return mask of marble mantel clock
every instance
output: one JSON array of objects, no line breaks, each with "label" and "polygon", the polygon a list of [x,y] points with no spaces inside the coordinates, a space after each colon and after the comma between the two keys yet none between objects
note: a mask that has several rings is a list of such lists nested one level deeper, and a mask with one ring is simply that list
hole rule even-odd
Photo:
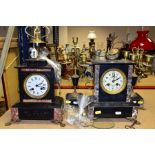
[{"label": "marble mantel clock", "polygon": [[95,75],[94,80],[94,100],[92,104],[89,107],[91,117],[96,118],[118,118],[131,117],[137,112],[137,108],[138,106],[137,101],[133,101],[133,96],[132,98],[133,92],[132,80],[133,76],[133,67],[134,63],[130,61],[122,60],[96,60],[92,61],[93,66]]}]

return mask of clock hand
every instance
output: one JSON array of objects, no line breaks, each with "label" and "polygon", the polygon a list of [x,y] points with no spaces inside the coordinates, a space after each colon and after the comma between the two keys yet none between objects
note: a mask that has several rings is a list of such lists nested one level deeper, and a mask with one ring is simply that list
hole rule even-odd
[{"label": "clock hand", "polygon": [[115,78],[115,72],[113,72],[112,75],[113,78]]},{"label": "clock hand", "polygon": [[45,90],[45,87],[41,87],[40,90]]},{"label": "clock hand", "polygon": [[33,88],[32,88],[28,90],[30,90],[31,91],[35,89]]},{"label": "clock hand", "polygon": [[115,79],[115,74],[116,73],[112,72],[112,81],[116,80]]},{"label": "clock hand", "polygon": [[36,85],[36,87],[45,88],[45,86],[43,85]]},{"label": "clock hand", "polygon": [[120,86],[120,84],[118,83],[116,83],[116,86]]},{"label": "clock hand", "polygon": [[112,81],[113,83],[119,79],[120,79],[120,77],[116,79],[115,79]]},{"label": "clock hand", "polygon": [[38,87],[44,82],[40,82],[42,83],[36,84],[36,87]]},{"label": "clock hand", "polygon": [[110,86],[110,83],[105,84],[108,86]]}]

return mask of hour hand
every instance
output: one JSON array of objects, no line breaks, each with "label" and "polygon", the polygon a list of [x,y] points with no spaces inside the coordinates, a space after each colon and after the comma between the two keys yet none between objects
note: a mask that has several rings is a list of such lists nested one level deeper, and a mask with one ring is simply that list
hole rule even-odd
[{"label": "hour hand", "polygon": [[118,83],[116,83],[116,86],[120,86],[120,84]]},{"label": "hour hand", "polygon": [[110,86],[110,83],[107,83],[106,86]]},{"label": "hour hand", "polygon": [[32,88],[28,90],[32,91],[35,90],[33,89],[35,88]]},{"label": "hour hand", "polygon": [[114,82],[120,79],[120,77],[118,78],[113,80],[112,82]]},{"label": "hour hand", "polygon": [[45,90],[45,87],[41,87],[40,90]]}]

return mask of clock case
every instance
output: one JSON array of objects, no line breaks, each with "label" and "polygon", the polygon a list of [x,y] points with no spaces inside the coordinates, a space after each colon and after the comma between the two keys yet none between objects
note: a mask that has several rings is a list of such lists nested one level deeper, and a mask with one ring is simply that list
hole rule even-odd
[{"label": "clock case", "polygon": [[[19,81],[19,88],[20,98],[20,102],[11,107],[11,120],[15,122],[19,120],[48,120],[56,122],[62,122],[63,118],[63,108],[64,100],[62,97],[56,96],[55,97],[54,90],[54,80],[55,82],[54,69],[50,66],[48,66],[46,61],[42,60],[38,60],[28,59],[27,62],[27,64],[16,67],[18,69]],[[27,95],[25,91],[24,90],[24,85],[23,87],[24,80],[26,77],[33,73],[37,73],[42,74],[47,77],[50,83],[50,89],[47,95],[41,99],[34,99]]]},{"label": "clock case", "polygon": [[58,122],[62,122],[63,120],[63,98],[57,96],[56,98],[55,96],[55,102],[51,104],[49,103],[35,103],[37,104],[31,103],[27,104],[19,103],[15,104],[11,109],[11,111],[12,121],[17,122],[15,121],[24,120],[49,120]]},{"label": "clock case", "polygon": [[[129,61],[117,60],[110,61],[112,60],[107,60],[105,61],[93,61],[94,68],[95,72],[94,86],[94,94],[98,102],[111,102],[115,101],[115,102],[119,101],[128,102],[130,101],[131,92],[132,88],[132,81],[133,65],[135,64]],[[121,70],[125,75],[126,76],[127,82],[125,89],[121,92],[117,94],[113,94],[113,95],[106,93],[101,87],[100,83],[100,79],[103,73],[109,69],[113,69],[113,68]]]},{"label": "clock case", "polygon": [[[139,107],[138,101],[143,100],[143,98],[139,95],[136,97],[132,97],[133,88],[132,84],[133,74],[133,67],[134,63],[130,61],[118,60],[105,60],[103,61],[92,61],[93,66],[95,74],[94,83],[94,100],[90,105],[88,108],[90,118],[118,118],[133,117],[133,113],[137,108],[134,107]],[[109,94],[107,93],[101,88],[100,83],[100,78],[104,72],[108,70],[113,68],[118,69],[122,71],[125,74],[127,81],[126,87],[120,93],[116,94]]]},{"label": "clock case", "polygon": [[[22,65],[17,67],[18,71],[19,79],[19,84],[20,98],[20,102],[23,103],[42,103],[40,102],[46,103],[50,103],[54,102],[55,98],[54,89],[54,83],[55,79],[54,74],[54,69],[50,66],[49,66],[43,61],[35,60],[37,61],[32,61],[28,60],[30,61],[26,64],[28,65]],[[30,74],[39,74],[43,75],[47,78],[49,82],[50,88],[48,92],[44,97],[40,99],[36,99],[29,96],[24,90],[24,81]]]}]

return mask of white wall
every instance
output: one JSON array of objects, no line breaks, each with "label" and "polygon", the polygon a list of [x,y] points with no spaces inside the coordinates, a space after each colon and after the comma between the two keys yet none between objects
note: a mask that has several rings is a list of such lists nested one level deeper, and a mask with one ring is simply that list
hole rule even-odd
[{"label": "white wall", "polygon": [[[117,40],[118,42],[124,40],[125,42],[126,38],[126,34],[130,32],[129,39],[130,40],[132,41],[137,35],[136,31],[142,29],[142,27],[140,26],[61,26],[60,29],[59,37],[60,39],[59,41],[60,45],[64,45],[68,43],[71,44],[72,44],[72,37],[77,37],[79,38],[79,42],[78,44],[81,48],[83,44],[86,44],[88,47],[89,40],[86,38],[90,30],[95,31],[95,32],[97,36],[96,43],[96,47],[99,48],[103,49],[106,48],[106,39],[109,34],[110,33],[115,32],[116,36],[118,36]],[[150,31],[149,33],[149,37],[153,39],[155,42],[155,27],[151,27],[147,26],[148,27],[143,27],[144,29],[148,29]],[[120,46],[120,45],[121,44],[117,45]]]},{"label": "white wall", "polygon": [[60,26],[59,29],[59,43],[60,45],[64,45],[69,43],[68,40],[68,27],[66,26]]},{"label": "white wall", "polygon": [[125,40],[125,34],[126,34],[128,30],[127,27],[107,27],[97,26],[93,27],[87,26],[83,27],[84,26],[80,27],[68,27],[68,39],[70,44],[72,44],[72,37],[74,36],[79,38],[79,45],[81,48],[83,44],[86,44],[88,47],[89,41],[87,38],[87,34],[88,36],[89,31],[95,31],[95,32],[97,36],[96,41],[95,39],[96,45],[96,47],[99,48],[103,49],[106,48],[106,38],[108,37],[109,33],[114,32],[115,32],[116,36],[118,36],[117,42],[118,41]]}]

